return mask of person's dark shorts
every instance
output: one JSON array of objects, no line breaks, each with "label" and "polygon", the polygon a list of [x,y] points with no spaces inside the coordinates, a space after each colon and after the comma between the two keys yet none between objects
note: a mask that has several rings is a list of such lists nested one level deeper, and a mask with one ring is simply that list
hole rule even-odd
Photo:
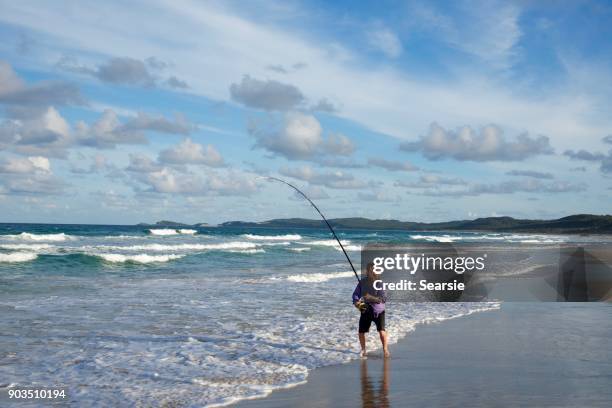
[{"label": "person's dark shorts", "polygon": [[380,313],[377,317],[374,317],[374,313],[372,307],[368,307],[367,310],[362,313],[359,322],[359,333],[367,333],[369,330],[372,322],[374,322],[378,331],[385,331],[385,312]]}]

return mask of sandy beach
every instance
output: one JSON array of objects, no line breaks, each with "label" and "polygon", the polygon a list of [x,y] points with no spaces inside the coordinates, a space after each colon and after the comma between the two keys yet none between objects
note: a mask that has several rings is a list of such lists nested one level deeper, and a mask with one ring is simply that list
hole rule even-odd
[{"label": "sandy beach", "polygon": [[243,408],[274,407],[377,407],[422,406],[455,407],[476,406],[603,407],[612,405],[612,344],[609,340],[612,335],[612,305],[603,303],[504,303],[500,310],[477,313],[435,324],[422,325],[391,348],[392,358],[386,361],[376,351],[368,359],[316,369],[310,375],[306,384],[275,392],[266,398],[239,402],[234,406]]}]

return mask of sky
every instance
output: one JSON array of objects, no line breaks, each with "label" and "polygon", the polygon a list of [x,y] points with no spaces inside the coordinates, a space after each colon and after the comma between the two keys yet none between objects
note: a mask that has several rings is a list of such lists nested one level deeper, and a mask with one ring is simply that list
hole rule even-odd
[{"label": "sky", "polygon": [[328,217],[361,217],[431,222],[494,216],[549,219],[580,213],[608,214],[612,195],[612,3],[603,1],[428,1],[338,2],[190,1],[0,1],[0,222],[127,224],[165,219],[193,223],[299,217],[316,218],[313,209],[286,186],[266,180],[265,176],[281,177],[303,189]]}]

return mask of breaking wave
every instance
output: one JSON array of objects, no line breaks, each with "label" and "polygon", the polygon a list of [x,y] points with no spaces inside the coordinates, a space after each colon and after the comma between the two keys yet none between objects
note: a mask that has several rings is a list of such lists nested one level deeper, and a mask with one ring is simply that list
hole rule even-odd
[{"label": "breaking wave", "polygon": [[425,240],[431,242],[451,243],[456,241],[461,240],[461,237],[452,237],[448,235],[410,235],[410,238],[416,240]]},{"label": "breaking wave", "polygon": [[[341,250],[340,246],[337,241],[329,239],[331,240],[317,240],[304,243],[309,244],[315,246],[322,246],[333,247],[338,250]],[[347,251],[361,251],[361,245],[351,245],[351,241],[345,240],[341,243]]]},{"label": "breaking wave", "polygon": [[301,274],[291,275],[286,278],[289,281],[299,283],[312,283],[325,282],[334,279],[350,277],[354,276],[353,271],[347,271],[345,272],[321,273]]},{"label": "breaking wave", "polygon": [[124,263],[129,262],[146,264],[151,263],[160,263],[167,262],[173,260],[182,258],[184,255],[171,254],[163,255],[151,255],[145,254],[131,255],[115,254],[109,253],[107,254],[91,254],[94,256],[101,258],[107,262],[118,263]]},{"label": "breaking wave", "polygon": [[24,232],[16,235],[4,235],[0,236],[2,238],[6,238],[15,240],[36,241],[61,242],[60,241],[74,240],[74,237],[64,233],[50,234],[36,234]]},{"label": "breaking wave", "polygon": [[242,237],[252,240],[277,240],[281,241],[294,240],[301,240],[302,238],[303,237],[298,234],[275,235],[261,235],[247,234],[243,234]]},{"label": "breaking wave", "polygon": [[257,248],[260,244],[240,241],[232,241],[234,242],[229,242],[205,244],[148,244],[124,246],[116,245],[105,245],[101,246],[83,247],[86,249],[113,250],[130,251],[152,251],[156,252],[169,251],[187,251],[224,250],[240,250]]},{"label": "breaking wave", "polygon": [[15,252],[13,253],[0,253],[0,263],[15,263],[26,262],[35,260],[39,256],[35,253],[25,252]]},{"label": "breaking wave", "polygon": [[42,250],[54,248],[54,246],[49,244],[0,244],[0,248],[4,249],[15,250],[37,251]]},{"label": "breaking wave", "polygon": [[287,248],[292,251],[297,252],[309,251],[312,248],[308,247],[295,247],[291,248]]},{"label": "breaking wave", "polygon": [[180,235],[178,234],[187,235],[193,235],[197,233],[197,230],[189,229],[174,229],[164,228],[162,229],[149,229],[150,234],[159,236],[163,236]]}]

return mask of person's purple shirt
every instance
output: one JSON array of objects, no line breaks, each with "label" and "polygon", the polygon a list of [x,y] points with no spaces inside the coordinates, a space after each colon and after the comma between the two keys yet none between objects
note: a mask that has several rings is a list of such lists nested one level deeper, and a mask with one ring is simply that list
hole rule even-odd
[{"label": "person's purple shirt", "polygon": [[[375,290],[370,283],[366,277],[361,280],[357,285],[352,295],[353,303],[354,305],[362,297],[367,293],[368,293],[379,298],[380,302],[375,303],[367,301],[365,302],[372,307],[375,318],[381,313],[385,311],[385,303],[387,299],[386,292],[383,290]],[[364,290],[362,286],[369,288]]]}]

